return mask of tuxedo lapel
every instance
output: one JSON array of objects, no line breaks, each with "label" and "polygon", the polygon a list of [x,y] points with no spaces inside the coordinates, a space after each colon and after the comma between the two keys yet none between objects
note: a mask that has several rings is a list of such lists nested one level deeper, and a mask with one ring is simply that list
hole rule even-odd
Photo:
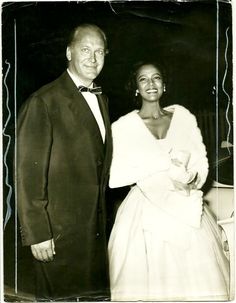
[{"label": "tuxedo lapel", "polygon": [[103,171],[105,175],[109,170],[112,154],[112,141],[111,130],[109,114],[108,105],[106,97],[103,95],[98,95],[97,97],[104,122],[105,126],[106,133],[105,142],[105,154],[104,169]]},{"label": "tuxedo lapel", "polygon": [[84,98],[82,94],[78,90],[78,89],[72,80],[69,76],[67,72],[62,75],[61,80],[63,89],[63,93],[65,97],[65,101],[67,104],[72,114],[73,120],[74,121],[70,121],[75,124],[78,129],[83,128],[88,131],[93,139],[95,149],[100,149],[101,152],[104,152],[104,148],[101,133],[99,127],[95,118],[87,102]]},{"label": "tuxedo lapel", "polygon": [[105,97],[102,95],[97,95],[98,102],[99,106],[102,116],[105,127],[106,133],[106,138],[107,136],[107,132],[109,132],[110,127],[110,123],[108,114],[108,110],[105,103],[106,101]]},{"label": "tuxedo lapel", "polygon": [[78,97],[76,98],[80,101],[79,103],[80,111],[80,115],[82,115],[83,116],[84,126],[90,131],[92,136],[96,137],[97,141],[97,143],[102,144],[103,144],[102,136],[97,122],[92,111],[87,102],[81,93],[78,92]]}]

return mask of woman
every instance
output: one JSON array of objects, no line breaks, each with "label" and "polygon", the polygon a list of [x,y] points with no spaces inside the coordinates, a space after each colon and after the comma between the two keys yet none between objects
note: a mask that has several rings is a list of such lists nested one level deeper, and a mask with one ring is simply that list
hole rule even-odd
[{"label": "woman", "polygon": [[163,74],[159,66],[154,63],[144,63],[137,66],[134,72],[135,95],[142,100],[141,110],[135,110],[117,120],[112,127],[113,133],[114,151],[110,177],[110,188],[130,185],[131,189],[119,208],[109,242],[110,277],[112,300],[116,301],[157,300],[228,300],[228,283],[229,271],[227,259],[223,253],[220,241],[220,233],[217,226],[208,209],[202,207],[202,193],[201,188],[207,178],[208,170],[208,164],[205,147],[195,117],[185,108],[179,105],[175,105],[162,108],[159,101],[166,89]]}]

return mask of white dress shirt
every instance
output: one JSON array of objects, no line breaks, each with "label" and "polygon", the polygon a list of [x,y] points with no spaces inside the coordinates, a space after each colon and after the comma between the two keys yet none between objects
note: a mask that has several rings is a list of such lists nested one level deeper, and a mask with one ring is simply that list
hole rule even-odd
[{"label": "white dress shirt", "polygon": [[[89,106],[96,120],[100,130],[103,141],[103,144],[105,141],[105,127],[101,112],[99,106],[97,98],[95,94],[88,92],[81,92],[81,93],[85,99]],[[74,75],[67,69],[67,71],[69,75],[77,87],[81,86],[80,85],[84,86],[84,84]],[[88,87],[91,88],[93,87],[93,83]]]}]

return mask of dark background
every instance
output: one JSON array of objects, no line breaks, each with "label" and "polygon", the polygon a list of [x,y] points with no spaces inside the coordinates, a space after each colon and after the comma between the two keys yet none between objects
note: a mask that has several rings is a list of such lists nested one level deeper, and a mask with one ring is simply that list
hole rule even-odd
[{"label": "dark background", "polygon": [[[16,24],[17,62],[17,101],[18,107],[34,91],[44,84],[54,79],[62,73],[66,66],[65,50],[69,31],[75,26],[83,22],[95,23],[107,33],[110,53],[107,57],[103,71],[99,79],[110,99],[111,114],[114,119],[134,106],[125,97],[124,87],[130,68],[134,62],[144,58],[154,58],[162,61],[166,66],[169,77],[168,96],[168,103],[177,103],[182,104],[193,110],[205,108],[215,110],[215,97],[212,92],[216,82],[216,1],[212,1],[175,2],[169,1],[154,1],[106,2],[29,2],[7,3],[3,4],[2,22],[3,28],[3,69],[6,69],[5,59],[11,62],[12,68],[10,72],[14,73],[14,23]],[[231,62],[231,4],[219,2],[219,85],[221,85],[225,69],[224,53],[226,44],[225,31],[229,27],[229,38],[228,61]],[[229,65],[226,87],[231,95],[231,65]],[[225,107],[225,99],[220,88],[220,106]]]},{"label": "dark background", "polygon": [[[3,120],[4,132],[3,143],[4,151],[9,148],[6,158],[6,162],[9,170],[9,183],[13,185],[13,178],[14,124],[14,117],[24,100],[33,92],[43,85],[53,80],[61,74],[66,67],[65,51],[68,34],[73,27],[83,22],[94,23],[101,27],[107,35],[108,39],[109,54],[106,58],[104,69],[96,82],[101,84],[110,101],[110,114],[112,122],[135,107],[132,97],[127,94],[124,88],[132,65],[137,61],[147,58],[156,59],[165,64],[168,77],[167,92],[162,101],[163,106],[177,103],[185,106],[198,116],[203,111],[214,115],[219,111],[225,112],[228,102],[228,97],[223,91],[222,85],[224,80],[224,87],[231,100],[232,94],[232,19],[231,5],[225,1],[219,2],[218,62],[216,59],[217,39],[217,7],[216,0],[208,1],[143,1],[79,2],[8,2],[2,3],[2,61],[3,67]],[[5,229],[4,236],[4,247],[5,283],[14,288],[14,262],[15,254],[14,241],[17,236],[18,248],[18,289],[29,293],[32,289],[31,265],[26,262],[31,257],[25,248],[21,248],[19,236],[14,233],[14,200],[12,195],[10,202],[12,209],[12,216]],[[206,142],[209,158],[215,158],[215,150]],[[4,216],[7,210],[5,201],[9,192],[9,187],[4,185]],[[228,50],[225,56],[226,44],[226,31],[228,27]],[[217,99],[215,90],[217,78],[219,85]],[[9,110],[6,103],[9,96]],[[17,105],[16,113],[14,104],[15,100]],[[11,136],[10,143],[7,135]],[[227,67],[225,58],[229,62]],[[9,91],[8,97],[7,93],[6,85]],[[215,72],[218,65],[218,74]],[[4,177],[6,172],[4,165]],[[203,123],[199,126],[204,128]]]}]

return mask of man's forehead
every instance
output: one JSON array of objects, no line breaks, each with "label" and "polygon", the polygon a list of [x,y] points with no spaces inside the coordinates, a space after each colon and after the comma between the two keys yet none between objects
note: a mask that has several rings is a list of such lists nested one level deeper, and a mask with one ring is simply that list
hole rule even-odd
[{"label": "man's forehead", "polygon": [[85,29],[81,29],[76,32],[74,38],[74,42],[79,42],[84,43],[86,42],[91,43],[92,41],[101,44],[105,45],[104,44],[104,40],[100,32],[93,29],[87,28]]}]

